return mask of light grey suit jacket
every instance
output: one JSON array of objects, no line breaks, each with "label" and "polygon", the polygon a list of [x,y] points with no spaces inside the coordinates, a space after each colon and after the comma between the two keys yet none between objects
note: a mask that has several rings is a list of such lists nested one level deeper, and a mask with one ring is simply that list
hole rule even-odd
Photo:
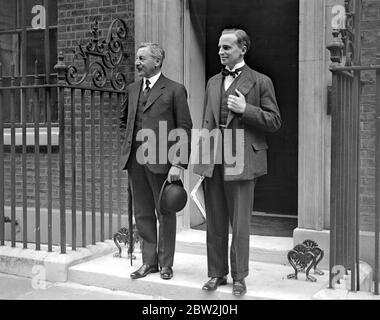
[{"label": "light grey suit jacket", "polygon": [[[275,95],[274,87],[270,78],[263,74],[259,73],[245,65],[240,75],[235,79],[237,88],[245,97],[247,103],[245,112],[240,116],[233,112],[229,111],[226,124],[226,128],[236,132],[236,129],[243,129],[243,139],[236,140],[232,134],[232,150],[235,150],[237,144],[243,146],[243,153],[236,154],[238,160],[235,162],[241,164],[234,170],[226,170],[229,166],[233,169],[233,165],[224,164],[226,181],[247,180],[256,178],[267,173],[267,151],[268,147],[265,135],[265,132],[275,132],[281,127],[281,118]],[[221,105],[221,88],[224,76],[220,73],[210,78],[207,84],[204,107],[203,122],[203,128],[209,130],[217,129],[218,125]],[[215,163],[194,164],[194,173],[203,176],[212,177]],[[202,148],[202,158],[212,157],[212,155],[220,153],[221,149],[215,150],[216,144],[211,144],[211,147],[205,150]],[[196,152],[204,139],[199,139]]]}]

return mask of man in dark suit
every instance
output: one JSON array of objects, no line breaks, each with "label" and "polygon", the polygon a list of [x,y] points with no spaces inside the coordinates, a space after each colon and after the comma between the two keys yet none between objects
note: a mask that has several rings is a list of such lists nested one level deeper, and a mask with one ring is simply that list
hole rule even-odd
[{"label": "man in dark suit", "polygon": [[[246,293],[246,286],[244,278],[248,276],[249,260],[249,234],[250,219],[253,207],[254,189],[257,178],[267,173],[267,144],[264,132],[274,132],[281,127],[281,119],[272,82],[268,77],[253,70],[245,64],[244,57],[250,46],[250,40],[246,32],[240,29],[224,29],[219,40],[219,56],[224,69],[208,81],[206,91],[203,121],[203,128],[209,132],[213,130],[218,132],[214,144],[210,144],[210,148],[202,148],[200,163],[194,166],[194,172],[205,177],[204,182],[205,201],[207,220],[207,241],[208,275],[211,279],[205,283],[202,289],[210,291],[216,290],[218,286],[226,284],[229,271],[228,264],[228,245],[229,223],[232,227],[232,241],[230,251],[231,274],[233,279],[233,294],[238,296]],[[214,155],[209,163],[204,161]],[[232,160],[230,152],[235,152]],[[223,160],[218,162],[216,156]],[[205,140],[203,136],[199,143]]]},{"label": "man in dark suit", "polygon": [[[126,90],[126,99],[123,105],[120,125],[123,135],[123,142],[121,152],[121,169],[128,170],[130,187],[132,194],[136,225],[141,241],[141,245],[143,265],[130,275],[133,280],[143,277],[150,273],[158,272],[160,266],[160,274],[162,279],[171,279],[173,275],[172,268],[175,248],[176,230],[176,213],[163,212],[159,207],[158,199],[161,188],[166,178],[170,182],[179,180],[183,169],[187,168],[190,145],[192,122],[187,101],[187,93],[184,86],[167,78],[161,73],[161,69],[165,54],[163,49],[157,44],[151,43],[144,43],[137,49],[135,65],[137,72],[141,79],[129,85]],[[185,150],[179,157],[168,151],[177,144],[181,151]],[[157,241],[157,217],[159,221],[159,232]],[[171,134],[178,139],[170,139]]]}]

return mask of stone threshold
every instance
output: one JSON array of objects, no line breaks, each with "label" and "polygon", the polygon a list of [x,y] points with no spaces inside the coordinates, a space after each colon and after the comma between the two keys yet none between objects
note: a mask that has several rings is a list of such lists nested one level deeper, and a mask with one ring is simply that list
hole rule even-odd
[{"label": "stone threshold", "polygon": [[[266,236],[250,235],[250,260],[264,262],[280,264],[289,264],[287,260],[287,252],[293,248],[293,238],[289,237],[278,237]],[[180,232],[177,234],[176,243],[176,251],[186,253],[206,255],[207,251],[206,246],[206,232],[192,229],[188,229]],[[229,239],[229,243],[231,243],[231,233]]]},{"label": "stone threshold", "polygon": [[[16,242],[16,247],[12,248],[10,242],[6,241],[4,246],[0,246],[0,272],[25,277],[32,278],[39,272],[43,270],[46,281],[57,282],[62,282],[67,281],[69,267],[107,254],[118,251],[112,239],[104,242],[99,242],[95,245],[89,245],[85,248],[78,247],[77,250],[72,250],[68,245],[66,254],[61,254],[59,246],[52,246],[52,252],[47,252],[47,245],[41,245],[41,250],[35,251],[35,243],[28,243],[28,248],[24,249],[21,242]],[[264,262],[282,264],[288,264],[287,257],[287,253],[292,247],[292,238],[257,236],[250,236],[250,260]],[[206,232],[192,229],[187,229],[177,233],[176,252],[200,255],[206,255]],[[127,246],[121,245],[124,257],[127,251]],[[39,269],[35,266],[41,266],[45,269]],[[139,246],[137,245],[136,251],[138,255]]]},{"label": "stone threshold", "polygon": [[130,278],[130,274],[142,265],[141,256],[137,251],[136,258],[131,266],[130,259],[125,255],[118,259],[111,254],[70,267],[68,281],[79,284],[129,292],[135,294],[149,294],[160,299],[181,300],[252,300],[261,299],[270,300],[274,299],[289,300],[298,300],[311,299],[320,290],[326,287],[328,280],[327,270],[323,276],[315,275],[317,282],[307,282],[304,274],[300,273],[297,280],[287,278],[287,274],[294,273],[291,266],[254,261],[250,261],[249,275],[245,278],[247,287],[247,294],[242,297],[236,297],[232,295],[232,280],[229,274],[227,285],[221,286],[214,292],[206,292],[201,289],[202,285],[208,280],[207,269],[207,257],[204,255],[179,252],[175,254],[173,267],[174,275],[170,281],[161,279],[159,273],[150,274],[143,278],[135,280]]},{"label": "stone threshold", "polygon": [[95,245],[89,245],[85,248],[78,248],[74,251],[68,246],[65,254],[61,254],[59,246],[52,246],[52,252],[48,252],[47,245],[41,245],[41,250],[35,251],[35,243],[29,243],[28,248],[24,249],[22,242],[16,242],[16,247],[12,247],[10,242],[6,241],[4,246],[0,246],[0,272],[30,278],[34,278],[38,273],[45,281],[56,282],[63,282],[67,281],[68,272],[68,268],[73,265],[87,261],[109,253],[115,250],[115,246],[112,240],[107,240],[104,242],[99,242]]}]

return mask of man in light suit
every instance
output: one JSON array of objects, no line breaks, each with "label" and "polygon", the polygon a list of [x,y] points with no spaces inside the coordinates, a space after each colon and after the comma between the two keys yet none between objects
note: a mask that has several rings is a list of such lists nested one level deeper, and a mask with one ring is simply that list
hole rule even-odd
[{"label": "man in light suit", "polygon": [[[233,294],[237,296],[245,295],[246,291],[245,277],[249,274],[249,234],[250,219],[253,207],[254,189],[257,178],[267,173],[267,151],[268,147],[265,136],[265,132],[274,132],[281,127],[281,119],[272,82],[268,77],[251,69],[244,61],[244,57],[250,46],[250,40],[246,32],[240,29],[224,29],[219,40],[219,56],[224,69],[208,81],[206,91],[203,121],[203,129],[210,131],[217,129],[220,134],[219,143],[211,144],[209,149],[202,148],[200,163],[194,166],[194,172],[205,177],[204,182],[205,201],[207,220],[207,251],[209,280],[201,289],[209,291],[216,290],[218,286],[226,284],[229,271],[228,260],[228,243],[229,223],[232,227],[232,241],[230,251],[231,274],[233,279]],[[226,149],[235,150],[235,168],[231,167],[231,163],[226,162]],[[222,162],[212,161],[206,164],[202,161],[213,155],[221,156]]]},{"label": "man in light suit", "polygon": [[[143,265],[130,275],[132,279],[142,278],[151,273],[160,271],[161,278],[167,280],[172,278],[173,274],[172,266],[174,257],[176,233],[176,213],[163,212],[159,207],[158,201],[161,188],[166,178],[170,182],[179,180],[183,169],[187,168],[188,156],[185,151],[179,158],[167,151],[176,143],[182,144],[182,150],[190,151],[190,145],[192,122],[187,101],[187,93],[184,86],[167,78],[161,73],[161,69],[165,54],[164,50],[158,44],[150,43],[144,43],[137,49],[135,65],[136,70],[141,79],[129,85],[126,90],[126,99],[123,105],[120,121],[123,137],[123,142],[121,150],[121,170],[128,170],[130,187],[132,194],[136,225],[141,241],[141,245]],[[180,142],[168,139],[168,134],[177,131],[185,133]],[[159,233],[157,236],[157,217],[159,221]],[[147,159],[146,151],[151,152]]]}]

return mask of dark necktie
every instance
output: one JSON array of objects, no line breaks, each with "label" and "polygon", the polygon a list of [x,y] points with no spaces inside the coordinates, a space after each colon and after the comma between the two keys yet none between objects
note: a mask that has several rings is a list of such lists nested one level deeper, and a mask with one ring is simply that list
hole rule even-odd
[{"label": "dark necktie", "polygon": [[230,75],[234,78],[238,76],[240,71],[242,71],[243,67],[236,69],[233,71],[228,70],[227,68],[223,68],[222,71],[222,75],[225,77],[229,75]]},{"label": "dark necktie", "polygon": [[150,86],[150,81],[147,79],[145,82],[146,85],[143,91],[144,96],[146,96],[150,90],[149,84]]}]

